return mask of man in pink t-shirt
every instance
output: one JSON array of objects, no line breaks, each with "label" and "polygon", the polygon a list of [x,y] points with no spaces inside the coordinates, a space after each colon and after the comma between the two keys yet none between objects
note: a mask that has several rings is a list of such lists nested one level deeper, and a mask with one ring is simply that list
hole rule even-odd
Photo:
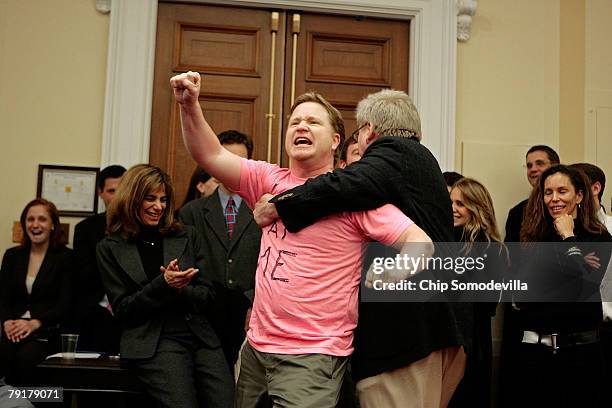
[{"label": "man in pink t-shirt", "polygon": [[[297,233],[288,233],[280,220],[263,230],[256,280],[255,296],[246,345],[243,352],[235,402],[235,407],[254,407],[267,391],[275,406],[331,408],[336,406],[348,357],[352,352],[353,332],[357,323],[357,305],[364,244],[372,239],[405,251],[407,242],[431,242],[428,236],[397,208],[387,205],[374,210],[358,213],[345,213],[329,217]],[[204,118],[198,99],[200,91],[200,75],[190,72],[171,78],[175,97],[180,106],[184,141],[189,152],[203,169],[242,196],[251,208],[264,193],[276,194],[303,183],[309,178],[333,170],[333,153],[344,137],[344,126],[339,112],[318,94],[308,93],[298,97],[292,108],[285,139],[285,148],[291,160],[290,170],[267,163],[243,159],[223,149],[213,131]]]}]

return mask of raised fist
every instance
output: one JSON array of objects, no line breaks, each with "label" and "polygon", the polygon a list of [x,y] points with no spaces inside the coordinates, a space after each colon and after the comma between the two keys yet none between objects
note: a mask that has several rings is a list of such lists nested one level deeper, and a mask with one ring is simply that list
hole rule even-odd
[{"label": "raised fist", "polygon": [[197,102],[200,92],[201,78],[199,73],[197,72],[188,71],[188,72],[177,75],[171,78],[170,83],[173,90],[176,101],[181,105]]}]

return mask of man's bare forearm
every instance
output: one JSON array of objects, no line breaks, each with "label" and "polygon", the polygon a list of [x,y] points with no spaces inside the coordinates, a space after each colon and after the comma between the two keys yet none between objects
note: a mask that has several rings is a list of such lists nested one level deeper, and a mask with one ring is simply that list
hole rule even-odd
[{"label": "man's bare forearm", "polygon": [[180,107],[183,140],[187,150],[197,163],[208,173],[222,182],[227,187],[233,190],[238,190],[240,181],[240,158],[222,147],[217,136],[204,117],[199,102],[201,79],[198,72],[187,72],[173,77],[170,81],[176,100]]}]

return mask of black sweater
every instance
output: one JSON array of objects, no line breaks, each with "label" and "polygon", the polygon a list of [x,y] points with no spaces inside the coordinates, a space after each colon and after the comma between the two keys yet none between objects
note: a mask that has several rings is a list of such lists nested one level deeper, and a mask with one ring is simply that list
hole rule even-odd
[{"label": "black sweater", "polygon": [[[560,333],[570,333],[596,329],[602,321],[601,299],[599,293],[599,286],[610,257],[610,246],[602,243],[611,242],[612,238],[607,231],[597,234],[586,231],[579,220],[575,220],[574,236],[563,241],[550,222],[544,236],[543,242],[534,243],[522,251],[520,272],[530,285],[530,290],[539,290],[538,302],[519,303],[519,316],[521,328],[543,334],[555,332]],[[602,266],[598,269],[591,268],[584,260],[584,255],[595,251]]]}]

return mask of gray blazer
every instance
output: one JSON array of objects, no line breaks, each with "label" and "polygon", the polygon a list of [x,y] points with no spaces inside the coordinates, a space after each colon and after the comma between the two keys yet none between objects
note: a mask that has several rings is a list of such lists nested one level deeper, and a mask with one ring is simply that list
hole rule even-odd
[{"label": "gray blazer", "polygon": [[196,267],[201,270],[192,280],[190,285],[179,292],[169,286],[161,274],[150,282],[147,278],[135,242],[127,240],[118,233],[106,237],[97,245],[97,259],[104,286],[115,315],[121,321],[122,329],[120,351],[122,358],[135,359],[151,358],[155,353],[164,321],[169,315],[165,312],[166,306],[181,298],[185,298],[193,311],[182,316],[194,333],[210,348],[220,347],[220,342],[204,314],[209,299],[213,294],[203,261],[201,240],[193,228],[187,227],[175,234],[163,238],[163,255],[164,265],[177,258],[181,269]]}]

